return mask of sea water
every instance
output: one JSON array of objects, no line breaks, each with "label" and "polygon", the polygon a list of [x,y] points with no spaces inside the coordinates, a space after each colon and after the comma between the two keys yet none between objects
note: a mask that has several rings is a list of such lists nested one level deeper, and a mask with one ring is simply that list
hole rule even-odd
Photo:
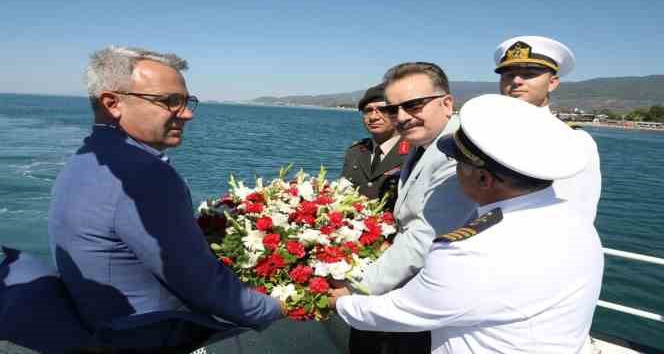
[{"label": "sea water", "polygon": [[[259,106],[203,103],[198,108],[195,119],[186,126],[184,143],[179,148],[166,151],[174,166],[187,181],[191,188],[194,205],[207,198],[224,193],[231,173],[251,186],[256,176],[275,178],[280,167],[293,163],[294,168],[316,173],[322,164],[332,179],[339,175],[345,150],[352,142],[365,136],[358,113],[353,111],[308,108]],[[87,98],[0,94],[0,244],[36,253],[48,259],[47,216],[51,184],[69,156],[74,153],[90,130],[92,118]],[[596,225],[605,247],[664,257],[664,166],[659,160],[664,150],[664,132],[618,130],[602,128],[584,128],[595,138],[600,152],[603,187]],[[607,257],[601,299],[658,313],[664,313],[664,268]],[[242,353],[332,353],[337,351],[328,337],[340,331],[329,331],[319,323],[302,324],[283,321],[261,333],[250,333],[239,338],[208,347],[208,352],[222,352],[241,343]],[[664,349],[664,325],[652,321],[597,308],[593,329]]]}]

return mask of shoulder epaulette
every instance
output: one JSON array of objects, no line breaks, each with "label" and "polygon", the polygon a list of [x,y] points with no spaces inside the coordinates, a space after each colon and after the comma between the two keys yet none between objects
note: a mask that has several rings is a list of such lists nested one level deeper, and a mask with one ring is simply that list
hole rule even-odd
[{"label": "shoulder epaulette", "polygon": [[349,147],[350,148],[354,147],[361,144],[366,144],[372,139],[368,138],[364,138],[353,142]]},{"label": "shoulder epaulette", "polygon": [[452,242],[461,241],[470,238],[499,223],[503,218],[502,212],[500,208],[495,208],[474,220],[464,226],[446,234],[438,235],[433,242]]}]

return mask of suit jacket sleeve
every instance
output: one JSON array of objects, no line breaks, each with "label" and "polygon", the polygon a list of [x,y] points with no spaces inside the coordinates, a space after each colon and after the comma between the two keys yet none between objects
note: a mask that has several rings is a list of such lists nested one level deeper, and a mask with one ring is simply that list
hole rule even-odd
[{"label": "suit jacket sleeve", "polygon": [[170,165],[158,161],[143,171],[136,171],[134,179],[125,181],[124,188],[125,195],[119,198],[115,222],[116,232],[151,272],[194,311],[216,315],[243,325],[261,328],[280,317],[279,303],[274,299],[254,291],[243,284],[231,271],[217,260],[210,251],[203,235],[195,221],[188,189],[183,181]]},{"label": "suit jacket sleeve", "polygon": [[401,286],[413,277],[423,267],[426,256],[436,235],[446,233],[460,227],[474,215],[476,206],[473,202],[464,195],[455,174],[456,165],[450,161],[439,161],[440,165],[430,175],[430,179],[416,182],[429,184],[424,193],[422,199],[423,207],[417,214],[415,219],[410,221],[405,229],[396,236],[393,245],[373,264],[366,271],[362,280],[362,284],[369,289],[371,294],[383,294]]}]

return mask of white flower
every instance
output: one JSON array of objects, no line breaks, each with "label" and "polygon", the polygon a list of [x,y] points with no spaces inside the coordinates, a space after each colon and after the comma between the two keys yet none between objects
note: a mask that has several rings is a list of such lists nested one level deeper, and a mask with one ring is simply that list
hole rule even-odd
[{"label": "white flower", "polygon": [[336,190],[340,193],[345,191],[350,188],[352,189],[353,185],[349,180],[343,177],[340,178],[340,179],[336,181],[331,184],[331,187]]},{"label": "white flower", "polygon": [[288,220],[288,216],[282,213],[279,212],[275,212],[270,214],[270,218],[272,219],[273,223],[274,226],[279,227],[286,227],[289,225]]},{"label": "white flower", "polygon": [[297,295],[297,292],[294,285],[293,284],[289,284],[287,285],[278,285],[274,287],[270,295],[271,297],[278,298],[283,302],[287,301],[288,299]]},{"label": "white flower", "polygon": [[298,188],[299,195],[304,199],[308,201],[312,201],[314,198],[314,191],[313,186],[310,181],[305,181],[299,185]]},{"label": "white flower", "polygon": [[322,277],[325,277],[330,274],[328,266],[328,264],[323,262],[315,261],[310,264],[314,270],[314,275]]},{"label": "white flower", "polygon": [[368,258],[361,258],[355,254],[353,254],[354,265],[348,275],[355,279],[361,279],[368,266],[374,262]]},{"label": "white flower", "polygon": [[[290,205],[294,203],[291,203],[289,199],[289,203],[287,203],[282,201],[278,201],[274,203],[274,208],[278,211],[285,214],[290,214],[295,210],[293,206]],[[298,202],[296,198],[294,207],[298,205]]]},{"label": "white flower", "polygon": [[385,223],[382,223],[381,226],[381,230],[383,235],[390,235],[396,232],[397,231],[396,229],[393,225],[389,225]]},{"label": "white flower", "polygon": [[200,215],[203,211],[206,211],[210,209],[207,201],[204,201],[198,206],[197,211]]},{"label": "white flower", "polygon": [[352,242],[358,241],[362,233],[362,231],[357,229],[352,229],[346,226],[343,226],[337,230],[336,233],[343,242],[351,241]]},{"label": "white flower", "polygon": [[350,267],[352,266],[343,260],[338,262],[327,264],[328,270],[334,279],[339,280],[344,280],[346,277],[346,273],[350,271],[352,267]]},{"label": "white flower", "polygon": [[365,229],[364,221],[360,220],[351,220],[350,223],[352,226],[354,230],[356,230],[361,231]]},{"label": "white flower", "polygon": [[257,263],[259,258],[261,257],[262,253],[258,252],[246,252],[246,253],[249,257],[249,259],[245,262],[241,264],[240,263],[241,268],[246,269],[252,268],[256,266]]},{"label": "white flower", "polygon": [[327,245],[329,244],[329,239],[324,235],[320,233],[320,231],[313,229],[307,229],[297,235],[298,240],[303,243],[308,245],[316,243]]},{"label": "white flower", "polygon": [[291,197],[288,201],[288,205],[291,210],[294,210],[300,203],[300,198],[298,197]]},{"label": "white flower", "polygon": [[232,193],[236,195],[243,200],[245,200],[247,196],[253,192],[253,189],[249,188],[245,186],[244,185],[242,181],[239,181],[236,188],[233,188]]},{"label": "white flower", "polygon": [[263,243],[263,239],[265,236],[265,232],[257,230],[248,231],[248,235],[243,237],[242,240],[243,243],[246,248],[252,251],[262,251],[265,249]]}]

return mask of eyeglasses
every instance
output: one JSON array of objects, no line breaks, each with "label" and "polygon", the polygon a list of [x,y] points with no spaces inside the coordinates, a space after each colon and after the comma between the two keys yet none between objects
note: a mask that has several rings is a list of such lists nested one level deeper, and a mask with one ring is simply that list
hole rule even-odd
[{"label": "eyeglasses", "polygon": [[397,116],[400,107],[406,112],[411,115],[419,113],[426,105],[435,99],[443,97],[448,96],[448,94],[443,94],[439,95],[429,96],[417,98],[405,101],[399,104],[390,105],[379,107],[380,111],[392,118]]},{"label": "eyeglasses", "polygon": [[178,93],[166,94],[154,94],[118,91],[111,91],[118,94],[134,96],[147,100],[153,103],[159,103],[166,106],[168,110],[174,113],[180,113],[185,107],[192,112],[195,110],[199,102],[198,98],[194,96],[184,95]]},{"label": "eyeglasses", "polygon": [[367,106],[361,111],[363,116],[368,116],[373,113],[385,114],[384,110],[384,106]]}]

